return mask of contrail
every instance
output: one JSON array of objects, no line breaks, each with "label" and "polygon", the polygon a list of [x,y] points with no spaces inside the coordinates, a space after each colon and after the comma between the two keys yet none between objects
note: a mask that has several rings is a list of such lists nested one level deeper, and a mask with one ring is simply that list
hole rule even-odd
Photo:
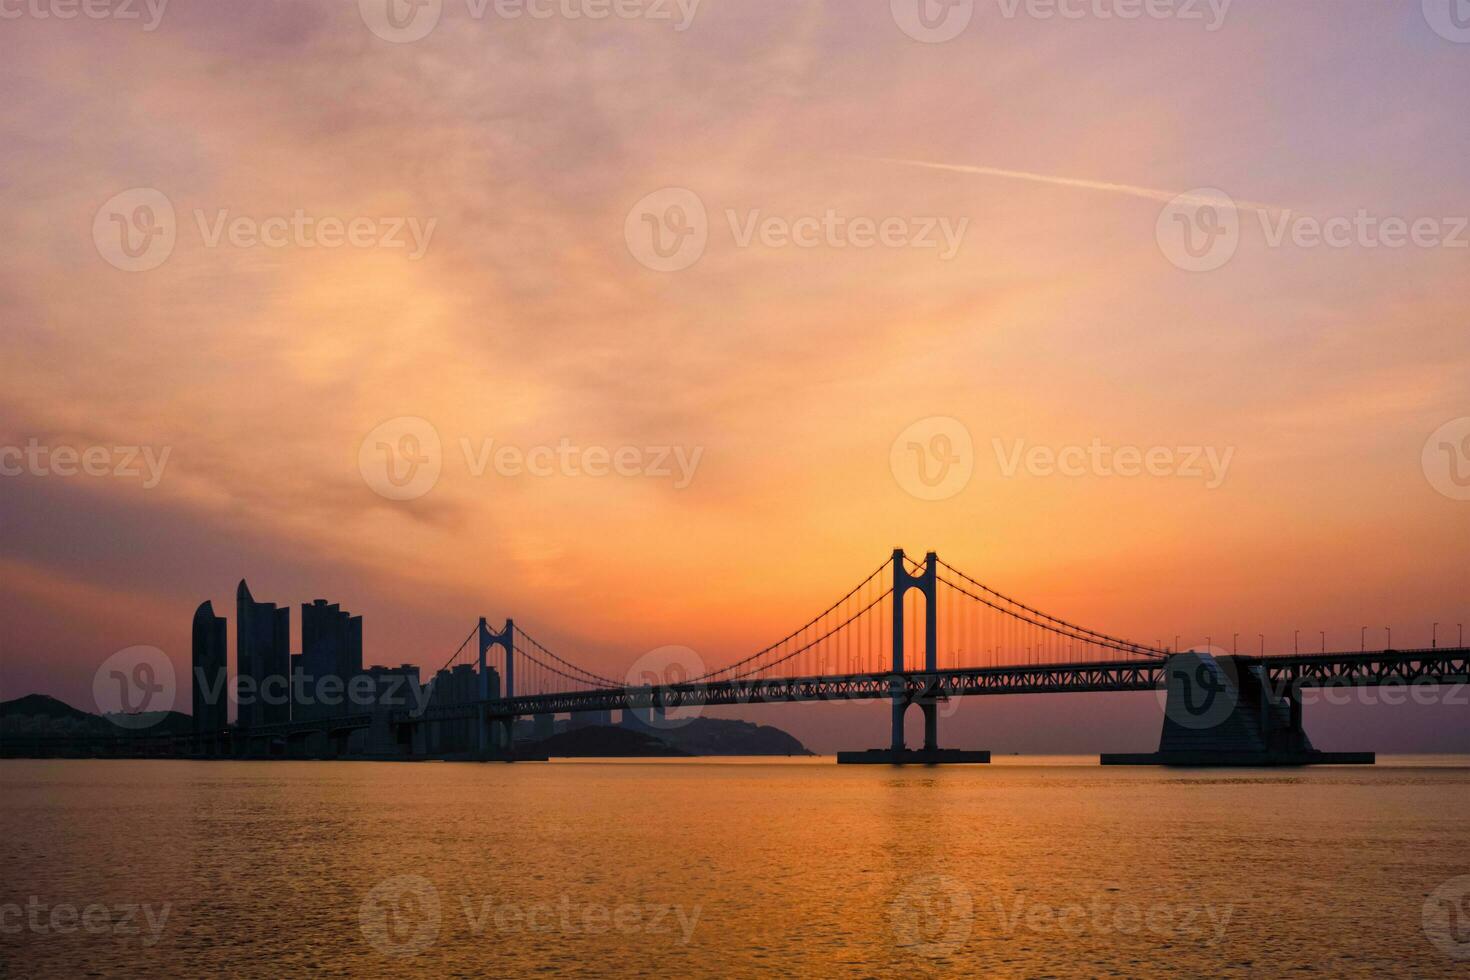
[{"label": "contrail", "polygon": [[[1219,203],[1214,197],[1138,186],[1079,178],[1057,176],[991,167],[890,158],[868,158],[877,161],[930,169],[1014,179],[1044,184],[1107,192],[1167,203],[1179,199],[1192,204],[1205,205]],[[1276,206],[1254,202],[1235,200],[1238,207],[1269,213],[1279,211]]]}]

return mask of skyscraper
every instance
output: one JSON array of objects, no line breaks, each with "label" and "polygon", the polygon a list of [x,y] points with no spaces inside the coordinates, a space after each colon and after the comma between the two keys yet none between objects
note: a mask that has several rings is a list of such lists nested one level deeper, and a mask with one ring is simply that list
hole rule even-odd
[{"label": "skyscraper", "polygon": [[192,630],[192,653],[191,664],[193,729],[199,735],[217,735],[225,730],[228,724],[227,619],[214,615],[211,602],[207,601],[199,606],[194,616]]},{"label": "skyscraper", "polygon": [[291,709],[290,698],[291,662],[289,647],[289,608],[277,608],[274,604],[255,602],[244,579],[237,588],[237,673],[242,683],[238,722],[244,728],[289,722]]},{"label": "skyscraper", "polygon": [[[349,714],[366,709],[367,705],[351,705],[347,695],[354,679],[363,673],[363,639],[362,618],[353,616],[322,598],[302,606],[302,648],[300,662],[306,696],[301,717],[318,717]],[[341,696],[331,695],[332,703],[324,703],[322,680],[330,677],[335,681],[324,690],[339,692]]]}]

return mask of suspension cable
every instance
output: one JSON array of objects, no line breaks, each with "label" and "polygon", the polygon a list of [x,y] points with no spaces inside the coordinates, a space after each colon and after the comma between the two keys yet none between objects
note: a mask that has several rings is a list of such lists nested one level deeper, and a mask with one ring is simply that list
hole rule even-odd
[{"label": "suspension cable", "polygon": [[844,603],[870,582],[881,574],[890,563],[886,559],[877,569],[835,603],[793,632],[753,654],[719,669],[711,671],[693,679],[690,683],[701,681],[739,668],[780,647],[814,625]]},{"label": "suspension cable", "polygon": [[[1067,623],[1017,603],[1012,603],[1051,622],[1045,623],[1000,606],[981,596],[975,594],[943,577],[937,577],[939,581],[962,594],[1012,618],[1070,638],[1124,652],[1133,653],[1162,658],[1166,655],[1164,651],[1119,639]],[[1012,601],[992,590],[985,590],[1006,601]]]},{"label": "suspension cable", "polygon": [[[586,684],[593,683],[586,678],[574,676],[544,662],[523,647],[516,645],[514,649],[524,657],[543,669],[579,684]],[[612,688],[619,687],[616,683],[601,679]]]},{"label": "suspension cable", "polygon": [[449,667],[458,657],[465,647],[475,635],[479,628],[478,623],[465,639],[440,669],[441,672]]},{"label": "suspension cable", "polygon": [[514,626],[515,633],[524,639],[544,655],[572,670],[585,676],[584,680],[606,685],[612,689],[621,686],[618,682],[594,673],[569,662],[555,654],[524,631],[518,626]]},{"label": "suspension cable", "polygon": [[[859,610],[846,620],[829,631],[783,657],[768,664],[759,666],[745,673],[727,678],[727,681],[739,680],[764,670],[777,666],[810,649],[854,622],[892,594],[891,587],[866,606]],[[731,665],[730,669],[739,665]]]}]

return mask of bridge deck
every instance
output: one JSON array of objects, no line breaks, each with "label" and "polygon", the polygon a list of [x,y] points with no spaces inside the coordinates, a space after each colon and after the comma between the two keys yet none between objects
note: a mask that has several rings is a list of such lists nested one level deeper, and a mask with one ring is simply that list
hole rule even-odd
[{"label": "bridge deck", "polygon": [[[1106,662],[963,668],[932,672],[870,673],[711,682],[652,688],[611,688],[430,707],[421,715],[397,714],[395,723],[476,717],[482,708],[490,717],[593,711],[773,703],[888,699],[898,694],[915,699],[1014,694],[1044,694],[1146,691],[1159,689],[1165,660],[1136,658]],[[1273,688],[1301,687],[1464,684],[1470,681],[1470,648],[1228,657],[1242,670],[1262,665]]]}]

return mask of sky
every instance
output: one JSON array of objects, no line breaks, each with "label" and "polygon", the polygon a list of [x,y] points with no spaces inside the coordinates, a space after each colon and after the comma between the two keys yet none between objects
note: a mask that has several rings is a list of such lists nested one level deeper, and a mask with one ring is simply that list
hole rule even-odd
[{"label": "sky", "polygon": [[[441,665],[479,616],[514,619],[557,652],[615,678],[646,651],[677,643],[712,666],[740,659],[818,613],[898,547],[926,551],[1047,612],[1146,643],[1265,642],[1270,650],[1368,645],[1427,646],[1470,617],[1470,230],[1470,131],[1463,114],[1470,36],[1437,2],[1152,3],[1032,0],[871,0],[651,0],[530,2],[299,0],[96,2],[77,18],[65,0],[0,0],[0,332],[0,698],[42,691],[90,710],[97,668],[117,650],[151,645],[187,671],[191,614],[204,599],[232,618],[236,582],[279,604],[327,597],[364,616],[368,663]],[[1160,721],[1150,696],[970,699],[943,723],[945,742],[1004,751],[1150,750]],[[1309,706],[1306,724],[1321,748],[1470,751],[1470,706]],[[881,743],[885,708],[876,704],[719,711],[783,726],[822,751]]]}]

